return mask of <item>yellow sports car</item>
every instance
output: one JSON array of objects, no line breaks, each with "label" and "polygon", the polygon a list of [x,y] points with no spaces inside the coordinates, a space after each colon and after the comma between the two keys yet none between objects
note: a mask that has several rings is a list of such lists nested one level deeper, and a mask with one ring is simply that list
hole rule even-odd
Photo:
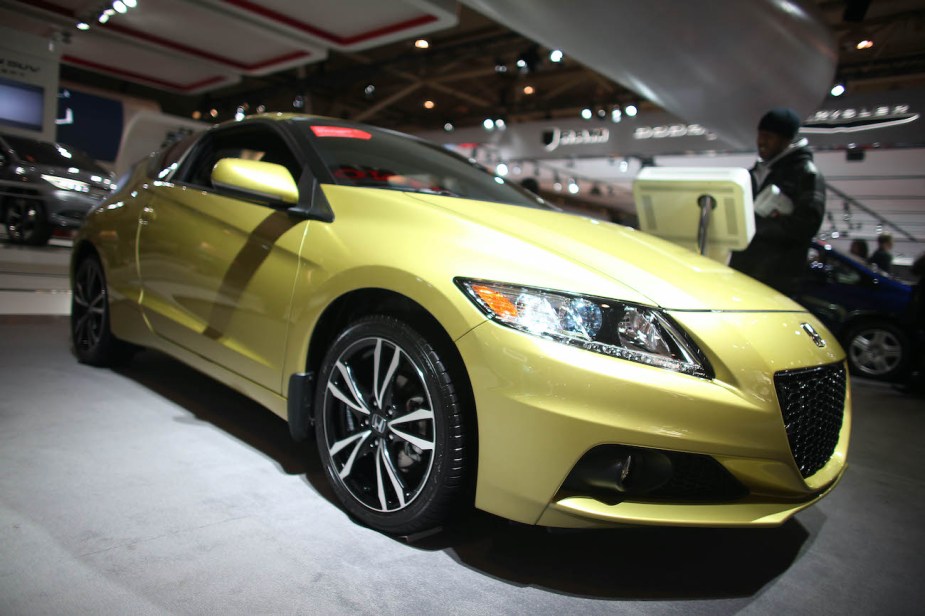
[{"label": "yellow sports car", "polygon": [[831,491],[845,470],[850,427],[850,399],[844,352],[818,319],[785,297],[721,264],[629,228],[557,211],[523,190],[442,148],[406,135],[328,118],[273,113],[215,127],[139,164],[111,198],[90,214],[74,242],[72,336],[78,360],[101,366],[126,358],[139,347],[157,348],[255,399],[288,422],[294,438],[315,437],[327,476],[346,510],[368,526],[402,535],[440,525],[452,513],[470,505],[519,522],[561,527],[643,524],[707,526],[766,526],[779,524]]}]

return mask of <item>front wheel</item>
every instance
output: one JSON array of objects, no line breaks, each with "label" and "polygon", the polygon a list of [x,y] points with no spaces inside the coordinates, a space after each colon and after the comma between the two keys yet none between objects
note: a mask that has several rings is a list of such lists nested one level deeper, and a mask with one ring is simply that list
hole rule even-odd
[{"label": "front wheel", "polygon": [[374,316],[359,320],[342,332],[328,351],[320,371],[316,399],[316,432],[320,455],[330,483],[345,508],[366,525],[387,533],[410,534],[441,525],[465,492],[467,457],[464,414],[456,384],[438,348],[406,323],[390,317]]},{"label": "front wheel", "polygon": [[44,207],[39,201],[21,196],[17,196],[8,200],[5,206],[4,222],[10,243],[14,243],[34,245],[43,245],[47,243],[51,233],[51,229],[46,218]]},{"label": "front wheel", "polygon": [[875,321],[856,325],[850,328],[845,335],[845,343],[850,369],[856,375],[874,379],[890,381],[898,379],[906,370],[910,355],[909,339],[901,329],[890,323],[883,321]]}]

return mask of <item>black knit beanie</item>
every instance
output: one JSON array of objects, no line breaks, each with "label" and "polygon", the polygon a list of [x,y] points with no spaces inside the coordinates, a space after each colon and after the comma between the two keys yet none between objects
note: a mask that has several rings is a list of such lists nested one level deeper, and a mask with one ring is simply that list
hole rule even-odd
[{"label": "black knit beanie", "polygon": [[794,111],[788,108],[776,108],[767,112],[761,119],[758,125],[758,130],[763,130],[780,135],[789,139],[793,139],[799,131],[801,120]]}]

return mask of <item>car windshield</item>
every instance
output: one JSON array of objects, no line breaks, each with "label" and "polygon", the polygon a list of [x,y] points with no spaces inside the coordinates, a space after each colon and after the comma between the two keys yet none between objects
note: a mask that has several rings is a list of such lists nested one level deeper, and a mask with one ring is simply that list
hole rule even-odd
[{"label": "car windshield", "polygon": [[84,171],[99,173],[108,176],[108,172],[96,163],[92,158],[80,151],[65,145],[39,141],[13,136],[3,136],[7,143],[20,159],[31,164],[45,165],[63,167],[74,167]]},{"label": "car windshield", "polygon": [[377,188],[465,198],[538,208],[553,209],[540,198],[502,178],[489,173],[482,167],[454,153],[430,143],[387,131],[338,125],[314,125],[305,128],[337,184],[341,185]]}]

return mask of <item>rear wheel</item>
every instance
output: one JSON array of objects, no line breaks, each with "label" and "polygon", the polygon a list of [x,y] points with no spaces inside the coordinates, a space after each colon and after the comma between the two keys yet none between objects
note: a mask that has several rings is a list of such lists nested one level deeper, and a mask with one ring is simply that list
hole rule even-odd
[{"label": "rear wheel", "polygon": [[110,316],[108,294],[104,272],[99,258],[93,255],[83,259],[77,267],[72,292],[71,315],[71,336],[76,356],[80,362],[98,366],[107,366],[123,362],[131,357],[133,347],[112,335],[110,328]]},{"label": "rear wheel", "polygon": [[845,335],[845,343],[850,369],[856,375],[879,380],[896,380],[903,374],[907,367],[911,350],[908,338],[902,330],[889,322],[881,321],[873,321],[852,326]]},{"label": "rear wheel", "polygon": [[330,348],[320,370],[316,403],[316,433],[320,455],[331,485],[346,509],[366,525],[388,533],[410,534],[441,525],[465,492],[467,461],[464,418],[457,387],[437,346],[402,321],[386,316],[371,316],[358,321],[342,332]]},{"label": "rear wheel", "polygon": [[22,196],[15,196],[8,199],[5,205],[4,223],[6,227],[9,239],[13,243],[17,243],[33,245],[44,245],[48,240],[51,234],[51,229],[47,220],[44,208],[40,201]]}]

